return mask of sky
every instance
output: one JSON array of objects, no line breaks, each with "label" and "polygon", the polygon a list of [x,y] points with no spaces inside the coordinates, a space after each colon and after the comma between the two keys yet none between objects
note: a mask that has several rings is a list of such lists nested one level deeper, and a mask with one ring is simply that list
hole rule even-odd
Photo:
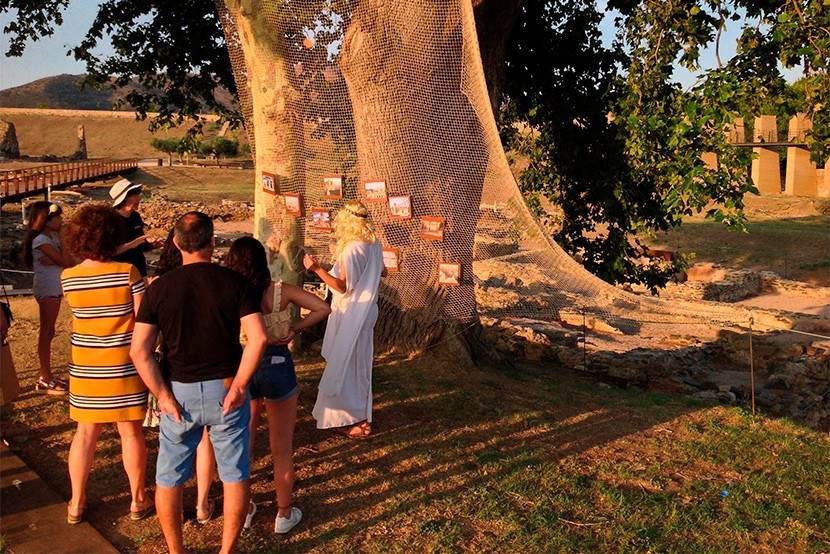
[{"label": "sky", "polygon": [[[64,24],[56,30],[54,35],[28,44],[23,56],[18,58],[9,58],[4,55],[8,47],[9,41],[5,34],[0,33],[0,90],[25,84],[44,77],[62,74],[81,74],[85,72],[85,65],[65,55],[67,51],[81,42],[96,15],[98,2],[90,0],[70,0],[69,6],[64,13]],[[728,29],[722,38],[720,51],[722,60],[729,59],[735,52],[735,43],[738,33],[737,22],[734,29]],[[686,88],[695,82],[695,76],[682,68],[677,68],[674,78]],[[704,52],[701,58],[701,65],[705,67],[713,67],[715,63],[714,51],[710,49]],[[603,28],[606,39],[609,43],[614,33],[612,17],[608,16],[603,23]],[[0,14],[0,28],[5,27],[10,18],[8,14]],[[606,3],[601,1],[597,4],[602,8]],[[793,80],[798,77],[792,72]]]},{"label": "sky", "polygon": [[[85,64],[76,61],[71,57],[66,56],[67,51],[81,42],[95,17],[98,3],[90,0],[71,0],[68,8],[63,14],[64,24],[55,31],[54,35],[28,44],[21,58],[9,58],[5,56],[9,43],[8,37],[0,32],[0,90],[29,83],[40,78],[62,74],[81,74],[85,72]],[[7,13],[0,13],[0,28],[4,28],[11,18]]]}]

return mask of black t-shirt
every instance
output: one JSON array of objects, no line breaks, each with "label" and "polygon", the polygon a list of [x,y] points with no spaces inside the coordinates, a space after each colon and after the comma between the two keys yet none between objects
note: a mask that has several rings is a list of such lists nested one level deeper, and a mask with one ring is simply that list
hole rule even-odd
[{"label": "black t-shirt", "polygon": [[239,341],[240,319],[254,313],[261,312],[260,300],[241,275],[231,270],[211,263],[204,262],[185,265],[163,275],[149,286],[140,307],[136,322],[157,325],[162,334],[165,352],[165,365],[171,374],[164,376],[176,382],[190,383],[232,377],[237,373],[242,351]]},{"label": "black t-shirt", "polygon": [[[112,257],[113,260],[132,264],[138,269],[142,277],[147,277],[147,268],[144,253],[147,247],[147,242],[137,247],[125,251],[118,255]],[[132,211],[129,216],[123,219],[125,226],[123,234],[120,244],[128,243],[144,234],[144,226],[143,221],[138,212]]]}]

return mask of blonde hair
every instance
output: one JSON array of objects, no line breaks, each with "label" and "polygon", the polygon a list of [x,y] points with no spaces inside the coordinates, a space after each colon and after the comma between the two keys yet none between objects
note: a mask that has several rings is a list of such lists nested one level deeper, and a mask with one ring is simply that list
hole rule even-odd
[{"label": "blonde hair", "polygon": [[362,203],[356,200],[346,201],[343,207],[337,213],[334,224],[335,234],[337,241],[335,251],[335,258],[339,257],[348,244],[356,239],[371,244],[375,242],[376,238],[373,226],[369,219],[368,210]]}]

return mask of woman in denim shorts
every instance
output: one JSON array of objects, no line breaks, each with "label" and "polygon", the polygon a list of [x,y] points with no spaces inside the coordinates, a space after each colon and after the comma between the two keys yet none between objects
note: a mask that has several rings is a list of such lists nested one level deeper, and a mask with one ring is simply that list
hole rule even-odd
[{"label": "woman in denim shorts", "polygon": [[[268,338],[268,346],[259,367],[250,383],[251,404],[251,453],[260,417],[262,403],[265,402],[273,464],[275,489],[278,511],[274,526],[275,533],[287,533],[302,519],[302,512],[292,504],[294,478],[293,457],[293,435],[296,422],[297,402],[299,389],[288,344],[303,331],[326,318],[331,310],[325,301],[297,286],[272,281],[263,244],[251,237],[242,237],[233,243],[228,253],[225,265],[243,275],[262,298],[262,307]],[[309,311],[306,317],[292,325],[290,311],[291,304]],[[252,503],[246,523],[249,524],[257,506]]]}]

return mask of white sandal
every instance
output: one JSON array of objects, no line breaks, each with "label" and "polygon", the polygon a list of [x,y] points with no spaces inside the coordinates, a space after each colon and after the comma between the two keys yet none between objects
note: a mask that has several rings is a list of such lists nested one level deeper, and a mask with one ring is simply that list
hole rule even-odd
[{"label": "white sandal", "polygon": [[247,515],[244,522],[243,529],[250,529],[251,527],[253,517],[257,511],[257,507],[253,500],[250,500],[250,507]]}]

